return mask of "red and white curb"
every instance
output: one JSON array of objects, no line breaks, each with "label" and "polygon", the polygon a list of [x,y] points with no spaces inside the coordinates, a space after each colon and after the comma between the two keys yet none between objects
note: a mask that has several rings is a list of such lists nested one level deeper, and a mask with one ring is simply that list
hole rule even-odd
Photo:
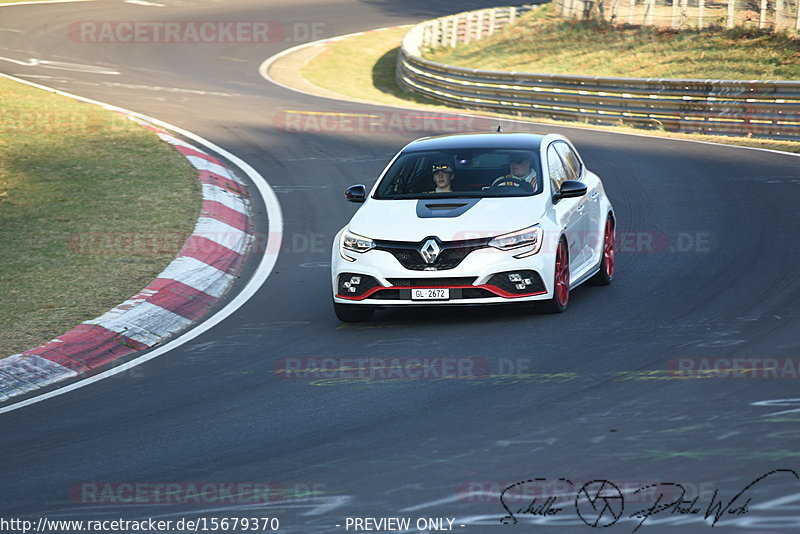
[{"label": "red and white curb", "polygon": [[155,131],[160,138],[175,147],[198,171],[202,187],[202,209],[194,230],[173,262],[155,279],[137,294],[101,316],[83,323],[55,339],[22,353],[0,360],[0,401],[35,390],[99,367],[131,353],[150,348],[169,336],[189,326],[203,316],[225,293],[241,268],[245,254],[252,240],[247,189],[244,183],[219,160],[143,120],[130,117],[144,126]]}]

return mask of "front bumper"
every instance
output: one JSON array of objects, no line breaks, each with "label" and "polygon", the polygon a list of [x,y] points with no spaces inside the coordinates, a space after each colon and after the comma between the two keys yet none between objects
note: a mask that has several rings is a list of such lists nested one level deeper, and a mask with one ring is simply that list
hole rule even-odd
[{"label": "front bumper", "polygon": [[[360,254],[352,254],[356,261],[347,261],[340,256],[338,247],[334,246],[332,258],[332,281],[334,301],[338,303],[360,304],[375,306],[417,306],[494,304],[548,299],[552,297],[554,260],[542,251],[534,255],[523,258],[513,258],[520,250],[502,251],[492,248],[483,248],[470,252],[455,268],[434,270],[407,270],[394,255],[382,250],[373,250]],[[448,300],[412,300],[413,289],[446,288],[450,291]]]}]

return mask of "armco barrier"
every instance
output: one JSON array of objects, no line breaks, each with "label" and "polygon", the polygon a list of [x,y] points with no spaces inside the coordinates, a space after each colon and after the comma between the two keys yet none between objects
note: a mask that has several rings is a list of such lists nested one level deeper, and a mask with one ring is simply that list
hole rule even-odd
[{"label": "armco barrier", "polygon": [[398,83],[405,89],[462,108],[491,110],[527,116],[575,120],[606,124],[626,124],[676,131],[800,140],[800,81],[757,81],[684,79],[652,79],[543,74],[481,70],[451,66],[423,59],[424,50],[445,46],[451,47],[490,35],[516,19],[520,12],[533,8],[526,6],[496,8],[464,13],[426,21],[414,26],[404,37],[399,54],[396,74]]}]

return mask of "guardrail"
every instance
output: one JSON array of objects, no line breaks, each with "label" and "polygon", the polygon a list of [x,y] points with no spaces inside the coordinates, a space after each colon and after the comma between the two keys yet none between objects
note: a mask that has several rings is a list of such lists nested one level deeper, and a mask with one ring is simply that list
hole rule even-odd
[{"label": "guardrail", "polygon": [[423,22],[413,27],[404,37],[399,54],[396,74],[399,85],[407,90],[462,108],[490,110],[527,116],[574,120],[604,124],[625,124],[676,131],[800,140],[800,81],[764,81],[681,79],[651,79],[542,74],[480,70],[446,65],[422,58],[423,51],[443,46],[451,47],[490,35],[516,19],[520,12],[533,8],[526,6],[521,8],[506,7],[462,13]]}]

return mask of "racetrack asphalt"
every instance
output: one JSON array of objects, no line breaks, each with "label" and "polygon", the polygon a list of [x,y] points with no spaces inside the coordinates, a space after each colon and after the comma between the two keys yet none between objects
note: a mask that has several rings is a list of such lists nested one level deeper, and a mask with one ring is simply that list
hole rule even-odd
[{"label": "racetrack asphalt", "polygon": [[[573,293],[568,313],[556,316],[534,315],[514,307],[382,311],[367,325],[340,325],[330,308],[330,241],[357,208],[342,199],[342,189],[354,183],[371,183],[396,150],[422,133],[395,127],[386,133],[306,126],[300,132],[282,127],[287,110],[399,117],[400,110],[312,97],[269,84],[256,71],[265,58],[304,39],[319,38],[408,23],[493,3],[367,0],[181,2],[158,0],[159,6],[100,0],[93,2],[0,8],[0,58],[2,72],[151,115],[203,136],[254,166],[276,189],[284,216],[284,244],[273,272],[260,291],[235,314],[187,344],[132,370],[47,401],[0,415],[3,484],[0,488],[0,517],[82,519],[276,516],[283,532],[344,532],[346,517],[455,517],[455,529],[467,532],[533,532],[532,521],[546,522],[552,532],[588,532],[585,522],[609,523],[619,501],[604,492],[594,506],[573,499],[584,482],[607,479],[628,492],[622,517],[607,531],[631,533],[641,519],[628,517],[653,503],[632,490],[651,483],[680,483],[703,513],[714,496],[726,503],[756,478],[779,468],[800,472],[800,411],[798,388],[800,286],[796,278],[800,160],[795,156],[730,147],[551,126],[541,128],[567,135],[603,182],[617,212],[620,236],[617,278],[610,287],[581,287]],[[264,43],[77,43],[67,31],[74,22],[133,21],[275,21],[289,31],[280,41]],[[711,527],[697,514],[666,511],[647,520],[645,532],[793,532],[800,528],[800,480],[782,471],[753,486],[732,508],[752,497],[746,510]],[[398,380],[318,380],[280,371],[282,365],[310,358],[447,358],[491,373],[452,379],[406,376]],[[98,483],[254,483],[269,484],[279,496],[266,503],[96,503],[86,488]],[[506,513],[497,496],[506,485],[546,477],[509,505],[515,511],[538,496],[538,507],[559,487],[571,495],[557,514],[516,514],[519,524],[500,525]],[[735,377],[685,378],[668,372],[679,365],[721,362],[739,357],[751,369],[779,362],[779,379],[757,369]],[[256,232],[269,232],[262,208],[255,206]],[[676,499],[677,486],[659,486],[669,499]],[[30,58],[54,62],[26,66]]]}]

